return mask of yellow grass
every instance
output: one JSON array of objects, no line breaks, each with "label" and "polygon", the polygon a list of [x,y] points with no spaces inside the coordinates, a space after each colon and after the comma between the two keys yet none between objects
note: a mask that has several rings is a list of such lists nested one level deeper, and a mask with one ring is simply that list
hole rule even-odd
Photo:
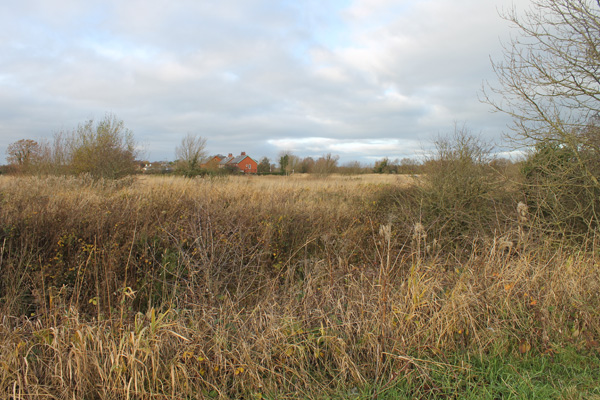
[{"label": "yellow grass", "polygon": [[207,179],[140,177],[127,181],[109,182],[70,178],[0,178],[0,263],[2,267],[0,337],[0,398],[101,399],[156,398],[312,398],[346,388],[392,383],[401,374],[427,385],[432,356],[445,366],[444,355],[456,352],[475,354],[516,354],[553,351],[557,346],[572,345],[584,350],[597,349],[600,336],[600,277],[596,252],[580,251],[539,241],[507,247],[502,244],[518,226],[476,241],[469,255],[436,248],[434,231],[416,238],[413,226],[421,219],[418,202],[411,203],[412,178],[376,175],[318,177],[298,175]]}]

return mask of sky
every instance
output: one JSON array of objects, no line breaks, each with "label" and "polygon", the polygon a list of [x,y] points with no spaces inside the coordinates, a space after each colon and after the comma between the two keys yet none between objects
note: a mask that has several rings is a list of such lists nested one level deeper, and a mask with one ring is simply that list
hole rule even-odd
[{"label": "sky", "polygon": [[4,162],[7,145],[20,139],[49,140],[56,132],[72,130],[89,119],[100,120],[108,113],[118,116],[134,134],[144,160],[175,160],[175,149],[186,134],[206,137],[208,154],[246,153],[257,160],[266,155],[273,160],[283,151],[317,158],[326,153],[339,154],[341,162],[358,161],[368,164],[382,158],[420,157],[429,148],[433,139],[451,133],[457,123],[504,148],[502,138],[511,120],[480,101],[482,86],[486,81],[494,86],[495,78],[490,59],[499,60],[512,28],[498,13],[514,5],[520,9],[529,5],[526,0],[55,0],[22,0],[0,4],[0,164]]}]

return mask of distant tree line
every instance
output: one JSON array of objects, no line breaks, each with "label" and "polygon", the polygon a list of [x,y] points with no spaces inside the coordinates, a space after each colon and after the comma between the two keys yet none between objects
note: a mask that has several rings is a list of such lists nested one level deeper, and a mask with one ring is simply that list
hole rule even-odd
[{"label": "distant tree line", "polygon": [[[22,139],[9,145],[6,152],[8,165],[1,168],[0,172],[24,174],[41,174],[74,175],[87,174],[94,178],[103,178],[114,179],[140,172],[151,174],[177,174],[189,177],[201,175],[218,175],[242,173],[236,168],[211,166],[207,166],[206,139],[198,135],[187,134],[176,149],[176,160],[152,162],[139,160],[139,154],[132,132],[126,128],[123,121],[108,113],[104,118],[98,121],[89,120],[70,131],[61,131],[54,134],[52,140],[39,142],[29,139]],[[317,158],[309,157],[302,158],[289,151],[281,152],[275,163],[265,156],[260,159],[257,170],[258,174],[276,174],[280,175],[303,174],[311,174],[326,175],[334,173],[345,174],[386,173],[403,174],[419,174],[419,162],[406,158],[399,161],[386,158],[376,162],[374,167],[354,160],[340,165],[338,155],[327,153]]]},{"label": "distant tree line", "polygon": [[91,120],[79,125],[71,131],[62,131],[55,134],[52,140],[39,142],[29,139],[23,139],[9,145],[7,151],[8,171],[27,174],[88,174],[95,178],[120,178],[135,172],[136,168],[135,160],[138,154],[132,132],[125,127],[123,121],[118,119],[114,115],[108,114],[98,122]]},{"label": "distant tree line", "polygon": [[[29,139],[22,139],[9,145],[7,149],[7,157],[8,165],[3,167],[3,172],[26,174],[87,174],[94,178],[106,178],[113,179],[140,172],[151,174],[176,174],[190,177],[208,175],[220,175],[241,173],[238,169],[229,167],[219,168],[215,165],[207,165],[206,138],[193,134],[186,135],[176,149],[176,161],[140,162],[136,143],[131,131],[125,127],[124,122],[111,114],[107,114],[101,121],[89,120],[70,131],[61,131],[54,134],[52,140],[39,142]],[[326,175],[335,173],[340,174],[420,174],[431,161],[421,162],[414,159],[406,158],[393,160],[385,157],[375,162],[374,166],[354,161],[340,164],[338,155],[328,153],[316,158],[310,156],[302,158],[289,151],[280,152],[278,159],[273,162],[267,157],[262,157],[258,163],[257,173],[262,175],[269,174],[285,175],[298,174],[309,174]]]}]

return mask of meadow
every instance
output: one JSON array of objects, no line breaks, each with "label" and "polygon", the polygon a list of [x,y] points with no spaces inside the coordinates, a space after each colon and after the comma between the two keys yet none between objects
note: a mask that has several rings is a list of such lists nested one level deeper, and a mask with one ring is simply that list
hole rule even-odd
[{"label": "meadow", "polygon": [[495,178],[493,190],[478,191],[472,198],[460,187],[460,198],[445,206],[437,191],[419,176],[388,175],[332,176],[297,175],[289,176],[229,176],[214,178],[153,177],[135,176],[113,181],[84,177],[0,177],[0,397],[10,399],[305,399],[600,398],[600,274],[597,239],[594,233],[577,242],[541,233],[517,189]]}]

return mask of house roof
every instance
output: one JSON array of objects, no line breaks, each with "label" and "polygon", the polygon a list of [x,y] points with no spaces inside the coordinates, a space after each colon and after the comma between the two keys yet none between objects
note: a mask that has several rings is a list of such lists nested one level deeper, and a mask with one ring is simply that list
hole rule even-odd
[{"label": "house roof", "polygon": [[218,163],[221,165],[225,165],[229,163],[230,161],[234,159],[234,157],[225,157]]},{"label": "house roof", "polygon": [[248,158],[252,159],[249,156],[245,155],[241,155],[236,157],[234,157],[231,161],[230,159],[229,163],[234,164],[238,164],[244,160],[244,159]]},{"label": "house roof", "polygon": [[206,159],[206,162],[211,162],[218,158],[219,160],[219,161],[226,157],[220,154],[218,154],[216,155],[211,156]]},{"label": "house roof", "polygon": [[237,165],[241,163],[246,159],[250,159],[256,163],[256,161],[252,159],[252,158],[245,154],[242,154],[238,156],[228,156],[226,157],[222,155],[217,155],[212,158],[214,160],[217,156],[221,159],[218,163],[219,166],[233,165]]}]

